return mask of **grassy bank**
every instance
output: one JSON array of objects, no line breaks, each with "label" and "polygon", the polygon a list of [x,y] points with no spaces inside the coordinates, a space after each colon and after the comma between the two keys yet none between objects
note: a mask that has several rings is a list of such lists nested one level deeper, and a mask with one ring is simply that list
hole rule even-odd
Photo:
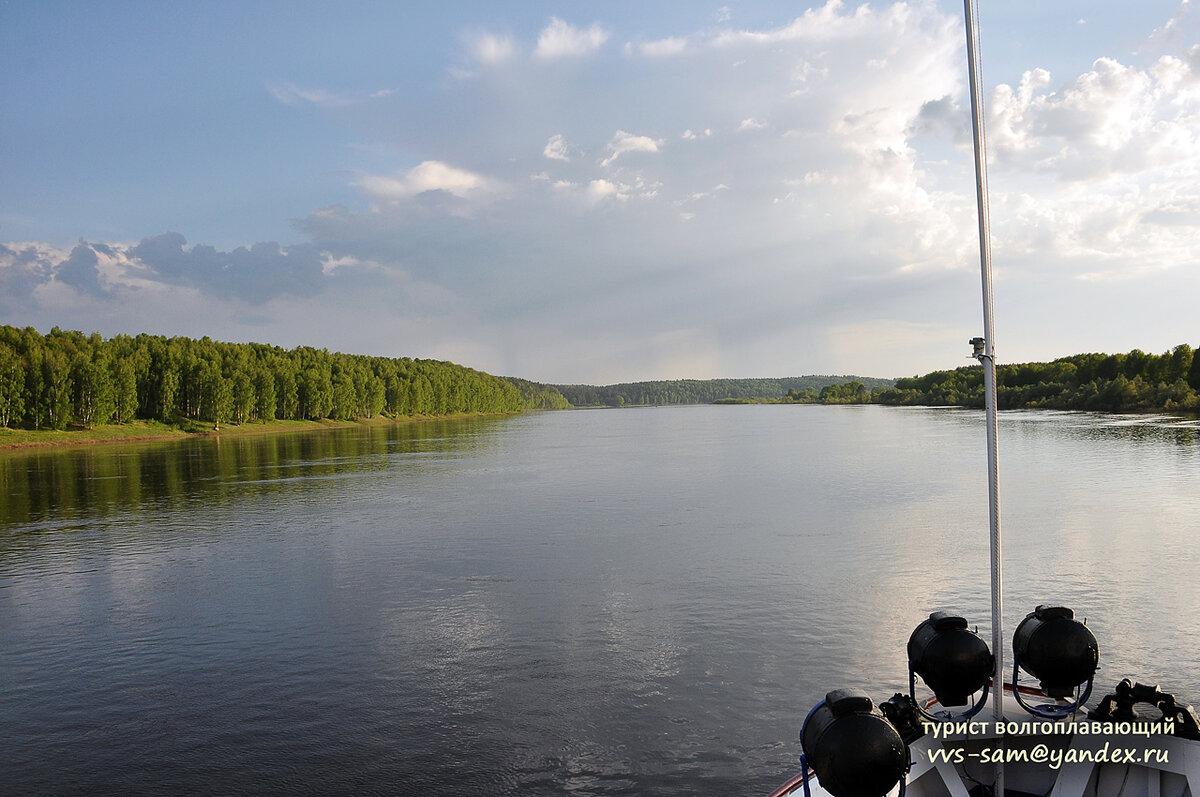
[{"label": "grassy bank", "polygon": [[226,437],[299,431],[310,431],[361,426],[383,426],[401,423],[415,423],[439,420],[451,420],[472,417],[485,417],[486,413],[458,413],[444,416],[402,416],[397,418],[378,416],[349,421],[318,420],[282,420],[267,422],[249,422],[238,425],[221,425],[218,430],[211,424],[189,421],[174,425],[151,421],[136,421],[124,424],[100,425],[90,428],[59,430],[27,430],[0,428],[0,451],[27,448],[77,446],[180,439],[190,437],[219,436]]}]

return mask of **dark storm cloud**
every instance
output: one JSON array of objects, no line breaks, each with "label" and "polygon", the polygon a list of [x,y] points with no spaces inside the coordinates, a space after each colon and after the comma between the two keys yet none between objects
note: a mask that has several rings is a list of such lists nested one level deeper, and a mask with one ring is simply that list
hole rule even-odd
[{"label": "dark storm cloud", "polygon": [[98,268],[99,258],[95,250],[87,244],[82,242],[74,247],[67,259],[60,263],[55,271],[55,276],[57,280],[71,286],[80,292],[95,296],[103,296],[107,291],[100,281]]},{"label": "dark storm cloud", "polygon": [[51,264],[45,254],[34,247],[17,248],[0,244],[0,307],[27,300],[35,288],[49,279]]},{"label": "dark storm cloud", "polygon": [[285,249],[275,242],[262,242],[225,252],[208,245],[198,244],[187,250],[185,237],[178,233],[170,232],[143,240],[129,251],[129,255],[150,269],[164,282],[192,287],[222,298],[235,298],[254,304],[261,304],[280,295],[310,296],[320,291],[324,279],[321,254],[315,247],[308,245],[291,246]]},{"label": "dark storm cloud", "polygon": [[279,296],[311,296],[322,290],[326,282],[321,251],[313,245],[282,247],[276,242],[262,242],[225,252],[201,243],[188,249],[183,235],[172,232],[144,239],[134,247],[81,241],[67,254],[48,246],[0,244],[0,298],[12,301],[28,300],[38,286],[54,282],[72,287],[78,293],[95,298],[109,297],[149,281],[194,288],[209,296],[259,305]]}]

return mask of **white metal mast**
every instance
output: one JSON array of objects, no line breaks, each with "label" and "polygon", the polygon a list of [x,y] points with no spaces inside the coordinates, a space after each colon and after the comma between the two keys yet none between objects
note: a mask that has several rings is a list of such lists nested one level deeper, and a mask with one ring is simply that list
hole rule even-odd
[{"label": "white metal mast", "polygon": [[[1003,720],[1003,661],[1004,641],[1002,629],[1002,578],[997,433],[997,399],[988,195],[982,76],[978,50],[978,27],[972,0],[964,0],[975,162],[984,322],[984,339],[975,341],[975,355],[983,366],[989,468],[992,646],[995,662],[992,693],[993,715],[998,722]],[[1003,768],[998,766],[994,793],[1000,797],[1004,795]]]}]

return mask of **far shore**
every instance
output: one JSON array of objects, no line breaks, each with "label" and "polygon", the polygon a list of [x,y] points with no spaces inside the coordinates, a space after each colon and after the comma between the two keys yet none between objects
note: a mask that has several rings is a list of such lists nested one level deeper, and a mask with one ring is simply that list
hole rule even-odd
[{"label": "far shore", "polygon": [[361,426],[380,426],[485,417],[496,414],[480,413],[458,413],[438,416],[403,416],[399,417],[379,416],[339,421],[329,419],[300,421],[288,420],[222,425],[218,426],[190,421],[183,425],[173,425],[152,421],[137,421],[124,424],[100,425],[91,428],[59,430],[25,430],[0,428],[0,452],[39,448],[84,447],[100,445],[165,441],[207,437],[227,437],[350,428]]}]

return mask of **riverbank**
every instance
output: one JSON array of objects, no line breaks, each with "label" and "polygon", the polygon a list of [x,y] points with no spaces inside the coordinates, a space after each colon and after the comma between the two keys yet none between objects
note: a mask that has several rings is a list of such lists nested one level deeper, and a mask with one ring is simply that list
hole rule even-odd
[{"label": "riverbank", "polygon": [[153,421],[136,421],[124,424],[100,425],[92,428],[59,430],[27,430],[0,428],[0,451],[41,448],[102,445],[176,440],[194,437],[220,436],[225,437],[348,428],[358,426],[379,426],[493,416],[498,413],[457,413],[439,416],[403,416],[399,417],[377,416],[345,421],[325,420],[283,420],[268,422],[250,422],[234,425],[223,425],[217,428],[210,424],[190,421],[180,425],[174,425]]}]

